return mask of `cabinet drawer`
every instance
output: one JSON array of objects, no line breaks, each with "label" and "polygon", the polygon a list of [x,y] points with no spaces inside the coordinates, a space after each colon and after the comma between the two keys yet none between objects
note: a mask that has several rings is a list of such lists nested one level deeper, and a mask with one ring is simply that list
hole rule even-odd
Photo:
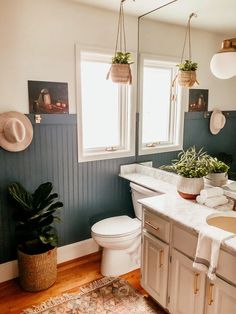
[{"label": "cabinet drawer", "polygon": [[157,215],[152,213],[149,211],[145,209],[144,212],[144,228],[150,233],[154,235],[167,243],[169,243],[170,237],[170,222],[169,222],[166,220]]},{"label": "cabinet drawer", "polygon": [[183,228],[176,225],[174,225],[173,228],[173,236],[172,234],[173,247],[179,251],[183,253],[192,259],[194,259],[195,256],[198,239],[197,233],[196,235],[195,235],[189,231],[188,231]]}]

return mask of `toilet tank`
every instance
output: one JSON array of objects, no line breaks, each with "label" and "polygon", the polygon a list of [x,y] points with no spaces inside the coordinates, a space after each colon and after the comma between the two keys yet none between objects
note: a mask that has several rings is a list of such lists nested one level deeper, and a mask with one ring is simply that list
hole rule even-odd
[{"label": "toilet tank", "polygon": [[142,205],[138,203],[138,200],[141,199],[149,197],[156,196],[162,194],[159,192],[153,191],[131,182],[130,184],[132,196],[132,200],[135,213],[135,215],[140,221],[142,218]]}]

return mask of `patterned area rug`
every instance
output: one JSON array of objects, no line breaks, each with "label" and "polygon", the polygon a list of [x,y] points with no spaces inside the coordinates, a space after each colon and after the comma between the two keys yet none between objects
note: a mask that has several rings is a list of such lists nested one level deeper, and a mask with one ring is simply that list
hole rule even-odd
[{"label": "patterned area rug", "polygon": [[132,288],[126,280],[119,278],[107,278],[105,277],[86,286],[80,289],[80,293],[65,294],[57,297],[51,298],[40,304],[24,310],[22,313],[27,314],[34,314],[38,313],[47,314],[64,314],[62,313],[71,314],[109,314],[113,313],[126,314],[136,313],[134,314],[165,313],[160,311],[158,306],[152,301],[144,297]]}]

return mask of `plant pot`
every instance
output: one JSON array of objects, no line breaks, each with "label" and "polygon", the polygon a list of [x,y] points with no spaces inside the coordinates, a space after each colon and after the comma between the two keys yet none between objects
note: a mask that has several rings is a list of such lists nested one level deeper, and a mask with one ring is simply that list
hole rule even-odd
[{"label": "plant pot", "polygon": [[48,288],[54,284],[56,280],[57,274],[57,248],[53,248],[53,249],[41,254],[31,255],[24,253],[18,249],[18,260],[19,272],[20,284],[24,290],[28,291],[33,292],[44,290]]},{"label": "plant pot", "polygon": [[205,183],[210,185],[220,187],[226,184],[228,180],[228,174],[226,173],[208,173],[204,178]]},{"label": "plant pot", "polygon": [[196,81],[198,84],[196,76],[196,71],[181,71],[181,69],[178,73],[178,84],[183,87],[192,87]]},{"label": "plant pot", "polygon": [[116,83],[129,84],[127,83],[131,84],[132,82],[132,76],[131,71],[130,64],[112,64],[110,70],[108,74],[108,78],[110,73],[111,79],[112,81]]},{"label": "plant pot", "polygon": [[196,198],[200,193],[200,192],[204,187],[204,182],[203,178],[187,178],[180,176],[179,176],[177,184],[177,190],[181,197],[185,198],[186,199],[196,199]]}]

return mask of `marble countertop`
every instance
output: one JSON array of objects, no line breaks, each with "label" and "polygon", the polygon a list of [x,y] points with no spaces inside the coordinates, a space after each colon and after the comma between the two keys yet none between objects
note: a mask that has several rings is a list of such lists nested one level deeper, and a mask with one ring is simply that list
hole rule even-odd
[{"label": "marble countertop", "polygon": [[223,240],[222,242],[227,248],[232,249],[236,252],[236,235],[213,226],[208,225],[206,220],[208,216],[217,214],[224,215],[228,215],[236,217],[236,212],[231,211],[229,212],[222,212],[196,203],[196,202],[188,200],[182,198],[176,193],[169,193],[158,196],[151,197],[139,200],[141,204],[149,208],[154,212],[161,214],[163,216],[181,224],[186,227],[191,229],[198,233],[202,231],[211,237]]},{"label": "marble countertop", "polygon": [[[145,187],[161,193],[162,195],[147,198],[139,200],[140,203],[154,211],[193,230],[198,233],[202,230],[204,232],[212,238],[223,239],[222,244],[229,249],[236,251],[236,235],[213,226],[208,225],[206,220],[208,216],[216,214],[225,215],[236,216],[236,212],[231,211],[225,212],[220,211],[198,204],[194,201],[187,200],[180,197],[176,189],[176,185],[178,176],[172,173],[149,167],[137,164],[121,166],[120,173],[120,177],[141,185]],[[231,191],[229,196],[233,197]],[[233,195],[235,199],[236,192]]]}]

